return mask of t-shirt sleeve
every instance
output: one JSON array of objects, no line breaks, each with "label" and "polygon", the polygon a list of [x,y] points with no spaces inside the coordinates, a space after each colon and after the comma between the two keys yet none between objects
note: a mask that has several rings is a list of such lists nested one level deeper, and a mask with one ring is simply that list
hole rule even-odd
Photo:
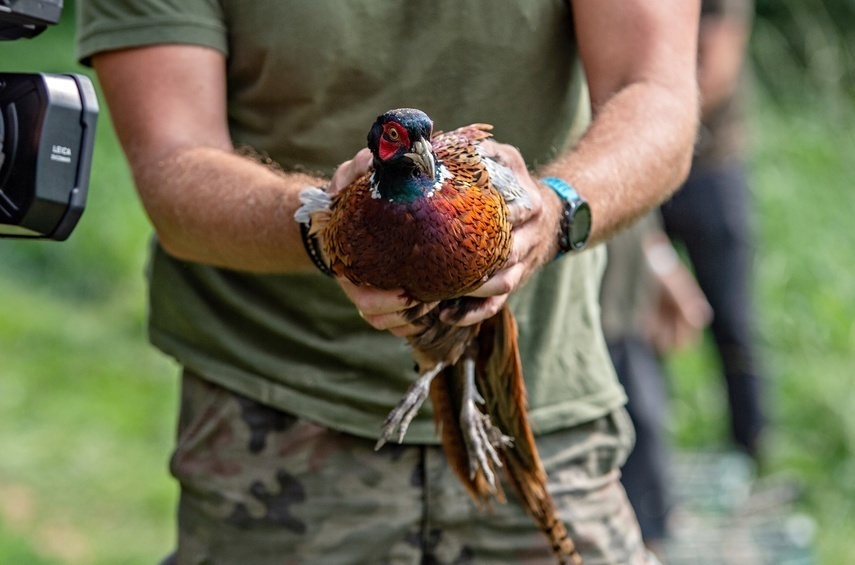
[{"label": "t-shirt sleeve", "polygon": [[186,44],[204,46],[228,53],[227,31],[223,21],[223,11],[219,0],[80,0],[76,3],[77,27],[77,58],[82,64],[89,65],[91,56],[100,52],[118,49],[160,44]]}]

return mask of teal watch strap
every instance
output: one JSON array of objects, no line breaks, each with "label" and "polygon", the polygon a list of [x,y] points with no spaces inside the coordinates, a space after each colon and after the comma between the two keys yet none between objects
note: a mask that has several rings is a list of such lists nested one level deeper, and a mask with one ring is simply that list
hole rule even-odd
[{"label": "teal watch strap", "polygon": [[559,178],[547,176],[540,179],[540,181],[551,188],[565,201],[577,201],[582,199],[572,186]]},{"label": "teal watch strap", "polygon": [[591,224],[591,213],[589,205],[575,190],[571,185],[559,178],[547,176],[540,179],[542,183],[554,190],[562,199],[564,206],[558,237],[559,251],[555,259],[562,257],[566,253],[578,251],[584,248],[590,234]]}]

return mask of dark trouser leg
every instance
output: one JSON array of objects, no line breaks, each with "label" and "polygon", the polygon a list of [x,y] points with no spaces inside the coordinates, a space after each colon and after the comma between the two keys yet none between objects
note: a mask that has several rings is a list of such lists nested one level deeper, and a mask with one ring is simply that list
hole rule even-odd
[{"label": "dark trouser leg", "polygon": [[621,479],[628,497],[636,512],[645,543],[661,542],[666,536],[667,515],[670,504],[667,486],[669,478],[669,448],[666,433],[666,423],[668,400],[660,365],[651,348],[639,340],[627,339],[607,343],[618,376],[628,396],[626,408],[633,422],[636,432],[636,444],[622,468]]},{"label": "dark trouser leg", "polygon": [[744,167],[737,162],[725,168],[692,173],[683,188],[661,208],[666,230],[671,238],[684,243],[699,283],[714,311],[712,328],[726,381],[733,437],[738,444],[754,454],[764,422],[761,400],[761,385],[752,342],[753,318],[750,283],[751,273],[752,241],[749,220],[749,203]]}]

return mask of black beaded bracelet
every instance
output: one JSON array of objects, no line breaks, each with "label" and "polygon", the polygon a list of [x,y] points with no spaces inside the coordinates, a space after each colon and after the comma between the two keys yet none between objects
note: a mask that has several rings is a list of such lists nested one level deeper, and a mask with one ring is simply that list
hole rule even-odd
[{"label": "black beaded bracelet", "polygon": [[310,225],[301,222],[299,225],[303,244],[306,251],[315,266],[324,274],[330,277],[335,275],[327,264],[322,260],[322,254],[318,240],[315,236],[310,234]]}]

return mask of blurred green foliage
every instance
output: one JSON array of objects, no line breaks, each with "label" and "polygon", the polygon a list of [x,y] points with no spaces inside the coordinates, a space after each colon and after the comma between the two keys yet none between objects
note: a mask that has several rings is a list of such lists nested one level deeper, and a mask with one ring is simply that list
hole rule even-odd
[{"label": "blurred green foliage", "polygon": [[[0,240],[0,563],[26,565],[138,565],[155,563],[172,548],[176,489],[167,472],[177,393],[176,367],[146,344],[144,268],[149,232],[106,109],[102,104],[87,210],[71,238],[65,243]],[[855,209],[855,113],[853,109],[855,2],[844,0],[760,0],[751,54],[758,85],[752,116],[753,148],[750,171],[755,193],[759,246],[756,258],[760,335],[770,380],[767,386],[773,426],[764,473],[788,475],[805,486],[804,507],[819,523],[817,550],[820,564],[848,563],[855,551],[850,529],[855,519],[855,392],[851,382],[855,336],[855,281],[852,256],[855,235],[849,211]],[[721,446],[726,436],[721,382],[706,344],[672,360],[673,434],[678,446],[695,449]],[[90,72],[75,63],[73,53],[73,3],[66,2],[64,22],[35,39],[0,44],[0,71]]]},{"label": "blurred green foliage", "polygon": [[778,102],[793,104],[829,104],[850,107],[855,93],[855,2],[850,0],[756,0],[757,13],[752,51],[755,72],[769,94]]},{"label": "blurred green foliage", "polygon": [[[851,529],[855,519],[855,389],[852,385],[855,338],[855,281],[851,249],[855,246],[855,235],[849,212],[855,204],[852,180],[855,173],[855,112],[850,111],[844,121],[830,119],[825,107],[808,107],[784,110],[762,92],[753,105],[752,128],[753,135],[751,173],[759,239],[755,262],[761,351],[769,378],[765,384],[772,427],[762,473],[789,478],[802,486],[804,507],[819,524],[816,546],[819,564],[848,563],[855,550]],[[678,445],[687,448],[724,448],[727,435],[724,393],[710,342],[670,360],[673,434]]]}]

